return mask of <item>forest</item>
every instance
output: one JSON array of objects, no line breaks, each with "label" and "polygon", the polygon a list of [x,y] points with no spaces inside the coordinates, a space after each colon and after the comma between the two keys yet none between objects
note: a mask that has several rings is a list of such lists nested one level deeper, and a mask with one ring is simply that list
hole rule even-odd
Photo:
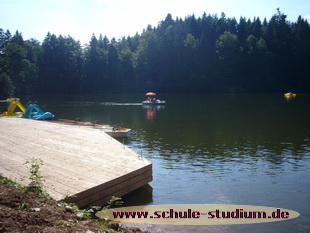
[{"label": "forest", "polygon": [[278,9],[268,22],[266,18],[262,21],[256,17],[252,20],[241,17],[238,22],[235,18],[227,18],[223,12],[221,16],[204,14],[198,18],[194,15],[187,16],[183,19],[178,17],[174,19],[170,13],[155,27],[148,25],[141,34],[137,33],[133,36],[124,37],[120,39],[109,39],[105,36],[92,36],[88,44],[83,45],[77,40],[69,36],[55,35],[48,32],[42,43],[34,39],[24,40],[21,32],[17,31],[12,35],[10,31],[0,28],[0,93],[3,98],[10,97],[20,94],[37,93],[82,93],[105,92],[144,92],[151,91],[171,93],[245,92],[249,93],[276,92],[310,92],[310,30],[309,23],[300,16],[296,22],[289,22],[286,15]]}]

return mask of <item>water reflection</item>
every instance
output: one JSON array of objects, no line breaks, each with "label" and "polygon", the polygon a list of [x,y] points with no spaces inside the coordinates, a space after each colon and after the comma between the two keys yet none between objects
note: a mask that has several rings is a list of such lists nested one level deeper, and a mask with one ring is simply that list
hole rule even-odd
[{"label": "water reflection", "polygon": [[157,111],[161,110],[165,108],[165,106],[154,106],[146,105],[142,105],[142,106],[146,111],[146,117],[149,122],[153,122],[153,121],[156,117],[156,115]]},{"label": "water reflection", "polygon": [[[164,160],[172,160],[180,162],[183,160],[187,162],[193,160],[198,164],[204,166],[206,161],[212,161],[216,162],[220,160],[222,162],[227,162],[231,161],[243,163],[248,163],[253,160],[255,162],[256,157],[274,164],[292,163],[296,165],[304,159],[309,157],[309,150],[310,146],[307,139],[300,140],[293,142],[274,142],[268,141],[262,142],[241,140],[244,142],[232,141],[226,140],[222,138],[222,142],[215,142],[206,138],[196,138],[192,145],[187,143],[191,141],[190,137],[185,139],[181,132],[175,134],[175,138],[169,138],[170,143],[167,143],[167,137],[160,137],[161,134],[155,131],[152,135],[146,133],[144,140],[145,146],[150,152],[159,152],[152,156],[160,156]],[[132,139],[134,144],[135,138],[137,135],[133,135]],[[199,163],[196,161],[203,161]],[[140,139],[141,135],[138,136]]]},{"label": "water reflection", "polygon": [[143,107],[147,109],[146,114],[147,112],[146,116],[147,114],[147,119],[152,122],[155,118],[156,116],[156,108],[152,106],[145,106]]}]

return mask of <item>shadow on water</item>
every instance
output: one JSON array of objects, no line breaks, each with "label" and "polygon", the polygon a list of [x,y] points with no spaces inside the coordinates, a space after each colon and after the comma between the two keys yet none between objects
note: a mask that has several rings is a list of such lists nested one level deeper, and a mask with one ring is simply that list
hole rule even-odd
[{"label": "shadow on water", "polygon": [[153,202],[153,188],[150,186],[152,185],[147,184],[133,191],[122,197],[122,201],[124,201],[124,205],[122,207],[130,206],[147,205]]}]

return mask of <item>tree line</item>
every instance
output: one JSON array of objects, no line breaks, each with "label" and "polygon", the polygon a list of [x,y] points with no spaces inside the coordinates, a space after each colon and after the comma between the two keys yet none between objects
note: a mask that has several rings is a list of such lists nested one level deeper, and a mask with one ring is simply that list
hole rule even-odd
[{"label": "tree line", "polygon": [[201,17],[191,16],[173,19],[171,13],[155,27],[148,25],[141,34],[110,40],[105,36],[92,36],[90,42],[84,45],[70,36],[58,36],[48,33],[42,43],[34,39],[24,40],[22,34],[18,31],[13,35],[7,30],[0,29],[0,94],[4,96],[12,96],[18,94],[43,92],[47,93],[68,92],[77,93],[88,92],[144,92],[150,90],[164,92],[284,92],[288,91],[305,92],[310,92],[310,68],[309,64],[310,46],[310,30],[309,23],[300,16],[296,22],[289,22],[286,15],[278,10],[269,21],[256,18],[252,20],[241,17],[239,21],[234,18],[227,18],[223,12],[220,17],[204,13]]}]

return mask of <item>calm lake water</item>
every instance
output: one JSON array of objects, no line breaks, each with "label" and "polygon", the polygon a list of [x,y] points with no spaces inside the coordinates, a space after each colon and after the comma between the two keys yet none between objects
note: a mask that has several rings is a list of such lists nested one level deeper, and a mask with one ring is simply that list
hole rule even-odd
[{"label": "calm lake water", "polygon": [[142,188],[124,198],[127,205],[162,204],[230,204],[264,206],[289,209],[299,212],[301,216],[293,220],[277,222],[245,225],[211,226],[141,226],[151,231],[195,232],[310,232],[310,99],[310,95],[298,95],[295,99],[287,100],[280,94],[174,94],[157,96],[167,101],[167,106],[159,108],[144,108],[141,104],[144,94],[110,95],[96,95],[28,96],[22,97],[23,103],[36,100],[43,110],[52,112],[58,118],[72,119],[77,118],[86,121],[93,121],[97,120],[101,123],[116,124],[133,130],[131,138],[122,142],[153,163],[153,180],[150,185]]}]

